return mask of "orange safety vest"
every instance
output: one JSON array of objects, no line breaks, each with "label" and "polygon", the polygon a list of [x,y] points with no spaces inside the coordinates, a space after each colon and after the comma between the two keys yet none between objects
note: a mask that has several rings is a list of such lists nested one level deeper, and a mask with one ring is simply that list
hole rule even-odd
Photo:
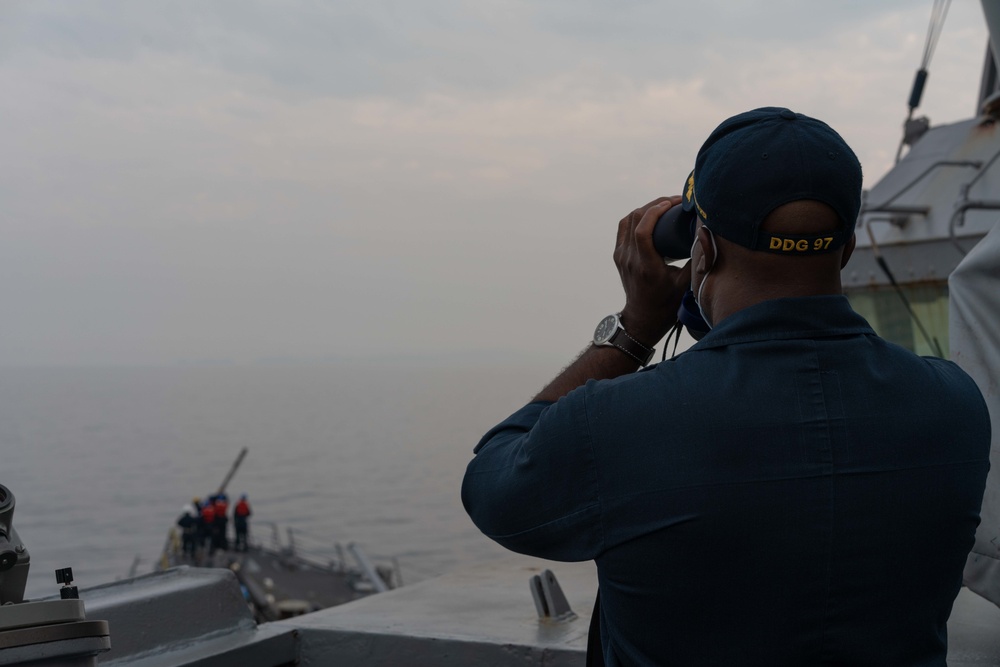
[{"label": "orange safety vest", "polygon": [[234,511],[234,515],[240,517],[247,517],[250,513],[250,509],[248,504],[245,500],[240,500],[235,507]]}]

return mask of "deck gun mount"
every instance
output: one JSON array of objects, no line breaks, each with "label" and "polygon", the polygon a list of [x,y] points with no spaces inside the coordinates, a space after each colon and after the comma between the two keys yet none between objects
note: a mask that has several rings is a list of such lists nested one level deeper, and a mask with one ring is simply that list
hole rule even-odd
[{"label": "deck gun mount", "polygon": [[76,587],[72,585],[72,572],[69,567],[56,571],[57,582],[62,584],[59,600],[24,601],[30,558],[12,523],[15,500],[11,490],[0,484],[0,666],[30,664],[40,667],[96,667],[98,655],[110,650],[109,627],[107,621],[88,621]]}]

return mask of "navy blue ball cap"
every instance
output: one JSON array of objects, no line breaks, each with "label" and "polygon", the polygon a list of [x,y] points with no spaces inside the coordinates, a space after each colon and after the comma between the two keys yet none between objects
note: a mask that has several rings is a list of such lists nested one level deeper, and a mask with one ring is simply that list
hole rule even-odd
[{"label": "navy blue ball cap", "polygon": [[[853,235],[861,203],[862,171],[859,159],[839,134],[822,121],[779,107],[765,107],[742,113],[725,120],[712,132],[699,151],[693,173],[685,187],[684,205],[695,209],[703,224],[727,240],[747,248],[789,255],[808,255],[831,251],[844,245]],[[777,207],[797,200],[815,200],[828,205],[835,211],[842,223],[838,229],[819,234],[771,234],[760,229],[762,222]]]}]

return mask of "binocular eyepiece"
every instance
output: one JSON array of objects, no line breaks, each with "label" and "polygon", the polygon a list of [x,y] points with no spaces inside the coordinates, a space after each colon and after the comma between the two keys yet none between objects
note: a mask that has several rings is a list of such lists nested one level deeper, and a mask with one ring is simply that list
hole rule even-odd
[{"label": "binocular eyepiece", "polygon": [[694,210],[684,210],[683,204],[677,204],[666,211],[658,220],[653,231],[653,243],[658,253],[666,260],[679,260],[691,258],[691,248],[694,242],[696,225],[696,216]]}]

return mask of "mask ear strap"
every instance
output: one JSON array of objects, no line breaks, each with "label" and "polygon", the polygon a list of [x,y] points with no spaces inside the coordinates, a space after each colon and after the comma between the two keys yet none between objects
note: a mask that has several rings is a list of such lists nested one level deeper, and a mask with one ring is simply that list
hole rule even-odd
[{"label": "mask ear strap", "polygon": [[713,252],[713,257],[712,264],[705,273],[703,277],[697,293],[693,299],[697,308],[700,317],[709,331],[713,327],[708,320],[703,308],[701,300],[703,290],[707,282],[707,279],[711,273],[717,260],[718,253],[714,235],[710,229],[703,225],[703,227],[708,233],[712,242]]},{"label": "mask ear strap", "polygon": [[[712,243],[713,253],[713,258],[712,267],[709,267],[709,271],[713,268],[717,259],[718,251],[713,231],[703,223],[702,227],[709,235]],[[689,254],[689,257],[693,257],[694,251],[693,253],[694,248],[699,241],[697,233],[695,233]]]}]

